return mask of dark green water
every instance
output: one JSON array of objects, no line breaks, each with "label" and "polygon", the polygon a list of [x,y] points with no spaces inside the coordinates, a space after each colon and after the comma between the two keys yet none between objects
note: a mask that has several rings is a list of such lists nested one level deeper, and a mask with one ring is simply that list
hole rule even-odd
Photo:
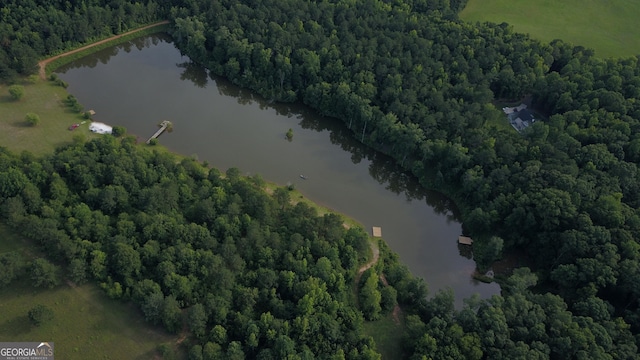
[{"label": "dark green water", "polygon": [[[437,193],[422,190],[413,178],[404,174],[385,156],[373,152],[352,139],[349,131],[337,120],[319,116],[305,106],[270,103],[245,89],[241,89],[222,79],[210,77],[205,70],[193,64],[176,49],[169,38],[161,35],[137,39],[127,44],[109,48],[58,69],[59,76],[71,85],[67,88],[85,107],[97,111],[93,119],[112,125],[121,125],[144,141],[153,134],[162,120],[171,120],[175,131],[160,136],[160,142],[173,151],[186,155],[195,155],[223,171],[230,167],[238,167],[243,174],[260,174],[264,179],[284,185],[291,183],[307,197],[320,204],[356,219],[370,231],[372,226],[381,226],[383,238],[415,275],[422,277],[427,281],[431,293],[449,286],[455,291],[458,306],[462,299],[476,293],[486,297],[499,292],[499,285],[479,283],[471,278],[475,265],[472,260],[461,255],[456,239],[461,233],[461,225],[449,200]],[[293,131],[293,141],[287,141],[284,136],[290,127]]]}]

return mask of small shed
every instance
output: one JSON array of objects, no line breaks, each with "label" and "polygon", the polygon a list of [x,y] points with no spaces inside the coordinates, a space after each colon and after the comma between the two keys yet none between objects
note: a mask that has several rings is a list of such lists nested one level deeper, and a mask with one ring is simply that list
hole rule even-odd
[{"label": "small shed", "polygon": [[459,236],[458,241],[459,244],[468,245],[472,245],[473,243],[473,239],[469,237],[463,236]]},{"label": "small shed", "polygon": [[381,231],[381,227],[373,227],[372,230],[373,236],[376,237],[381,237],[382,235]]}]

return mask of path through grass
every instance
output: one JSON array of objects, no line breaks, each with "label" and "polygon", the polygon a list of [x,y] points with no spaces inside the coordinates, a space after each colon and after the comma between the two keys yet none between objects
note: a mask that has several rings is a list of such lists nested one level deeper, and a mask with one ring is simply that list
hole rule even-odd
[{"label": "path through grass", "polygon": [[640,16],[640,1],[620,0],[470,0],[459,16],[464,20],[473,22],[480,21],[489,21],[497,23],[507,22],[512,25],[517,32],[528,33],[533,37],[546,42],[559,38],[574,45],[579,45],[596,50],[596,55],[600,57],[626,57],[640,54],[640,28],[637,21]]}]

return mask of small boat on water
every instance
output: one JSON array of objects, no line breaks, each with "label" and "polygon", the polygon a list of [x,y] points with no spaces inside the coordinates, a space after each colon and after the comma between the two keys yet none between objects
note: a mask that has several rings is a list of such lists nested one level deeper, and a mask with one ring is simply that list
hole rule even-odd
[{"label": "small boat on water", "polygon": [[306,180],[307,178],[307,177],[301,174],[300,177],[301,179]]}]

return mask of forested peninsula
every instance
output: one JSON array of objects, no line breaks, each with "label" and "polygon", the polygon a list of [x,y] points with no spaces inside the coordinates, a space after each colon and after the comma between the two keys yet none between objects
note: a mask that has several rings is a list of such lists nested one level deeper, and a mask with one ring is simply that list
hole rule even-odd
[{"label": "forested peninsula", "polygon": [[[303,204],[292,205],[284,187],[271,197],[261,191],[260,179],[241,178],[234,169],[224,176],[195,162],[137,150],[130,139],[108,138],[70,145],[42,158],[3,151],[0,155],[0,207],[4,221],[41,244],[75,281],[98,281],[111,296],[136,301],[148,320],[176,331],[184,315],[193,338],[189,358],[321,358],[378,359],[372,339],[362,333],[362,323],[400,304],[407,319],[402,359],[635,359],[640,338],[639,296],[640,292],[640,173],[640,69],[637,58],[599,59],[589,49],[556,41],[546,44],[514,32],[508,24],[469,24],[457,19],[465,1],[301,1],[124,1],[11,1],[0,7],[0,80],[7,82],[35,72],[37,58],[152,21],[170,19],[170,33],[183,53],[215,73],[275,101],[302,101],[322,114],[342,119],[358,140],[392,157],[426,187],[439,190],[457,202],[467,232],[474,237],[474,257],[482,270],[504,253],[518,250],[529,258],[533,267],[518,269],[502,283],[502,295],[487,300],[469,299],[462,309],[454,309],[452,293],[442,292],[427,300],[426,284],[412,277],[383,246],[383,260],[360,278],[357,298],[349,292],[367,247],[363,230],[343,228],[341,219],[332,215],[319,216]],[[526,99],[543,118],[519,133],[509,127],[498,101]],[[9,255],[2,259],[4,284],[18,276],[25,263]]]}]

